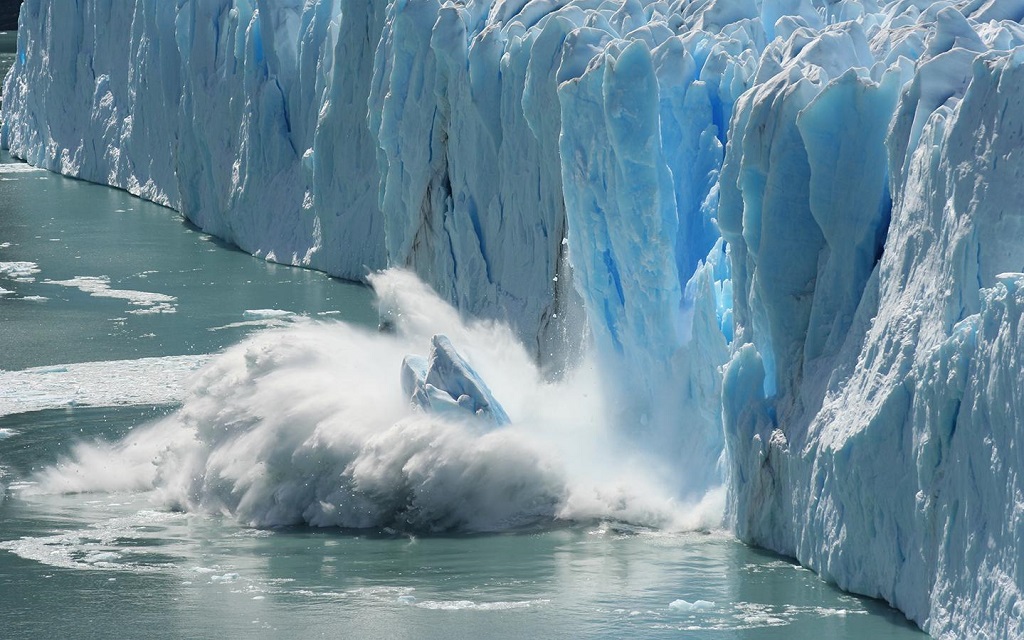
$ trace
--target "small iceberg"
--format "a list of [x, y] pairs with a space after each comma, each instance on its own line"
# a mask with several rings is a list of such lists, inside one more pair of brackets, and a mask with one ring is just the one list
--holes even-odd
[[695, 612], [708, 610], [714, 608], [714, 603], [706, 600], [698, 600], [691, 602], [681, 599], [677, 599], [669, 604], [669, 608], [673, 610], [687, 612]]
[[403, 390], [413, 405], [432, 413], [468, 413], [487, 420], [497, 426], [509, 424], [510, 420], [502, 406], [494, 397], [485, 383], [464, 358], [457, 351], [445, 335], [434, 335], [431, 341], [431, 349], [428, 359], [415, 355], [406, 356], [402, 365], [401, 381]]

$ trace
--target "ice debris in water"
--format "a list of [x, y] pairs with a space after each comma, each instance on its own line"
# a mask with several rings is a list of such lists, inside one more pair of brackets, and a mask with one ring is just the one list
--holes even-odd
[[714, 608], [714, 603], [710, 601], [699, 599], [692, 602], [682, 599], [678, 599], [673, 601], [669, 604], [669, 608], [676, 611], [691, 612], [705, 611]]
[[509, 424], [510, 420], [502, 405], [495, 399], [490, 390], [478, 374], [455, 349], [448, 337], [441, 335], [434, 335], [431, 340], [431, 351], [428, 359], [415, 355], [409, 355], [403, 360], [401, 378], [403, 391], [413, 405], [429, 412], [440, 413], [466, 413], [483, 418], [497, 426]]

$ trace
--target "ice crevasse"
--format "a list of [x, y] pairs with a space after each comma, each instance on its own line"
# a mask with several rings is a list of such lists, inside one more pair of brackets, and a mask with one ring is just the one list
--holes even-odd
[[507, 322], [538, 359], [556, 370], [571, 360], [584, 328], [637, 440], [667, 454], [680, 469], [679, 494], [696, 495], [725, 476], [730, 490], [730, 521], [742, 539], [795, 557], [843, 588], [886, 599], [936, 637], [1024, 637], [1024, 460], [1019, 441], [1024, 422], [1024, 36], [1024, 1], [598, 0], [83, 0], [75, 5], [27, 0], [22, 7], [17, 62], [5, 81], [0, 140], [13, 154], [43, 168], [121, 188], [177, 209], [198, 226], [257, 255], [357, 280], [386, 265], [411, 269], [465, 314]]

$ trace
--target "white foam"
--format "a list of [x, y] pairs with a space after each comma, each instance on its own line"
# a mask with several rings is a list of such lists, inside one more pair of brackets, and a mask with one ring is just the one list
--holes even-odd
[[224, 330], [242, 328], [266, 328], [283, 327], [300, 317], [284, 317], [282, 318], [269, 318], [258, 320], [242, 321], [210, 328], [206, 329], [211, 332], [215, 332]]
[[209, 355], [177, 356], [131, 360], [93, 362], [41, 367], [17, 371], [0, 371], [0, 416], [70, 406], [108, 406], [177, 403], [186, 395], [186, 386], [197, 370], [210, 359]]
[[187, 516], [180, 514], [143, 510], [128, 516], [112, 518], [94, 524], [84, 529], [37, 537], [25, 537], [15, 540], [0, 542], [0, 549], [9, 551], [22, 558], [35, 561], [48, 566], [70, 569], [91, 570], [126, 571], [136, 573], [150, 573], [171, 567], [164, 565], [156, 565], [135, 561], [134, 557], [140, 553], [140, 544], [153, 539], [152, 527], [157, 524], [179, 521]]
[[468, 600], [418, 601], [407, 603], [422, 609], [450, 611], [499, 611], [528, 608], [540, 605], [549, 604], [551, 600], [543, 599], [538, 600], [483, 602], [477, 602]]
[[19, 434], [19, 432], [15, 430], [7, 428], [0, 428], [0, 440], [6, 439], [14, 436]]
[[678, 600], [669, 605], [675, 616], [683, 616], [685, 621], [681, 626], [662, 624], [655, 627], [660, 628], [669, 628], [684, 631], [735, 631], [788, 626], [799, 620], [805, 620], [812, 618], [844, 617], [850, 615], [867, 615], [868, 611], [863, 608], [826, 607], [814, 605], [781, 605], [752, 602], [739, 602], [723, 605], [706, 604], [709, 606], [695, 607], [701, 600], [691, 603]]
[[0, 296], [4, 296], [11, 295], [15, 293], [16, 292], [12, 290], [8, 290], [2, 287], [0, 287]]
[[[120, 483], [154, 490], [169, 507], [232, 513], [244, 523], [261, 526], [304, 524], [316, 526], [391, 527], [397, 530], [496, 531], [561, 521], [606, 519], [668, 529], [705, 528], [721, 521], [721, 500], [715, 496], [699, 506], [679, 504], [653, 464], [614, 433], [592, 365], [557, 383], [546, 383], [531, 358], [506, 327], [488, 323], [462, 324], [456, 311], [407, 273], [391, 272], [373, 278], [396, 333], [384, 334], [338, 323], [308, 321], [263, 332], [211, 360], [197, 378], [180, 411], [113, 444], [76, 446], [72, 459], [35, 476], [38, 492], [88, 491], [105, 486], [113, 468], [126, 477]], [[470, 419], [415, 412], [401, 391], [400, 372], [403, 359], [408, 353], [426, 353], [434, 333], [445, 333], [486, 382], [513, 420], [507, 428], [487, 429]]]
[[44, 171], [43, 169], [35, 167], [25, 163], [0, 163], [0, 174], [8, 174], [31, 173]]
[[177, 298], [169, 295], [157, 293], [132, 290], [112, 289], [110, 285], [110, 279], [106, 276], [77, 276], [67, 280], [45, 280], [43, 284], [49, 284], [76, 288], [92, 296], [125, 300], [131, 305], [142, 308], [126, 312], [132, 314], [176, 313]]
[[[415, 589], [411, 587], [384, 585], [379, 585], [370, 587], [359, 587], [348, 590], [341, 594], [332, 594], [344, 597], [354, 597], [373, 600], [385, 601], [410, 596]], [[322, 593], [309, 592], [305, 592], [310, 595], [326, 595]]]
[[254, 309], [252, 310], [244, 310], [243, 315], [248, 317], [267, 318], [281, 318], [295, 315], [293, 311], [274, 309]]

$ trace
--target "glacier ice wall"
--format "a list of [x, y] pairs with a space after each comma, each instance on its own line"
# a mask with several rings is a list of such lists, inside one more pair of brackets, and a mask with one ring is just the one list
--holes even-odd
[[741, 538], [795, 557], [846, 589], [884, 598], [938, 637], [1013, 637], [1024, 635], [1021, 458], [1017, 442], [1024, 419], [1021, 318], [1024, 289], [1024, 158], [1024, 4], [1017, 0], [293, 0], [82, 0], [73, 11], [42, 0], [27, 0], [22, 11], [18, 60], [5, 82], [0, 142], [34, 165], [121, 188], [178, 209], [196, 225], [257, 255], [357, 279], [386, 265], [410, 268], [465, 314], [507, 322], [537, 358], [555, 370], [570, 362], [585, 330], [605, 374], [610, 407], [634, 440], [668, 460], [678, 495], [692, 498], [728, 476], [732, 522]]
[[[772, 372], [762, 351], [747, 347], [738, 351], [726, 370], [725, 399], [731, 451], [742, 479], [734, 484], [739, 535], [793, 554], [844, 588], [888, 599], [936, 635], [955, 637], [1017, 637], [1024, 633], [1020, 616], [1021, 598], [1020, 471], [1024, 462], [1018, 450], [1022, 411], [1020, 286], [1024, 281], [1024, 216], [1020, 210], [1021, 136], [1024, 131], [1024, 50], [968, 56], [954, 49], [960, 73], [937, 79], [919, 72], [904, 89], [885, 139], [893, 204], [883, 251], [842, 334], [832, 349], [816, 350], [814, 312], [820, 293], [812, 285], [808, 332], [787, 335], [804, 362], [791, 363]], [[823, 260], [812, 284], [829, 282]]]

